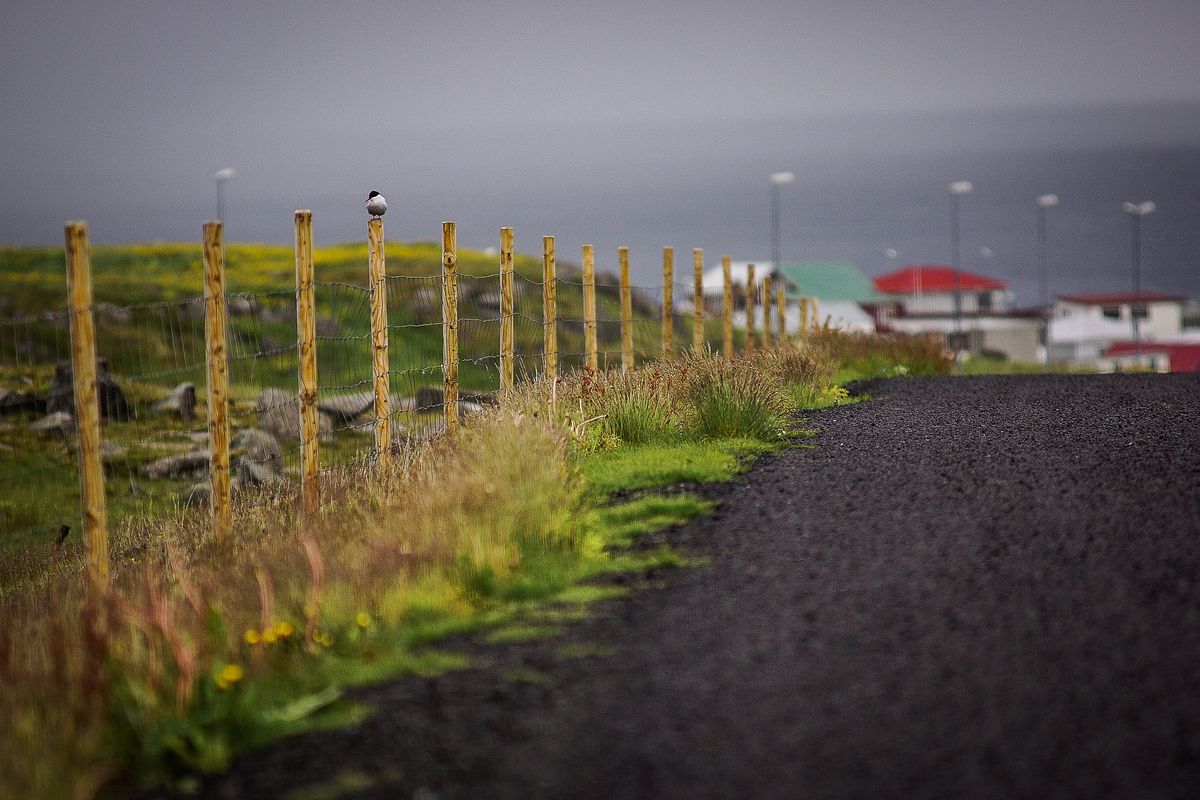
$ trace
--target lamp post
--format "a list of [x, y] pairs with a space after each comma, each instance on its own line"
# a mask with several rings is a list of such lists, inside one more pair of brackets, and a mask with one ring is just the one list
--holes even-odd
[[1131, 307], [1131, 321], [1135, 360], [1140, 360], [1141, 350], [1139, 322], [1139, 312], [1142, 308], [1140, 278], [1141, 244], [1141, 218], [1157, 210], [1154, 201], [1147, 200], [1137, 204], [1127, 201], [1122, 204], [1123, 211], [1130, 215], [1132, 223], [1132, 246], [1131, 261], [1133, 292], [1133, 303]]
[[228, 167], [219, 170], [215, 173], [217, 204], [217, 220], [223, 224], [224, 202], [224, 184], [235, 177], [235, 169]]
[[781, 269], [780, 238], [780, 186], [795, 182], [795, 174], [789, 171], [782, 171], [771, 174], [770, 178], [771, 186], [771, 247], [773, 264], [772, 269], [777, 272]]
[[1037, 199], [1037, 225], [1040, 302], [1043, 324], [1044, 370], [1048, 371], [1050, 367], [1051, 338], [1050, 329], [1051, 316], [1048, 295], [1048, 272], [1046, 250], [1046, 225], [1047, 209], [1058, 205], [1060, 199], [1054, 194], [1042, 194]]
[[[950, 184], [949, 188], [951, 203], [951, 227], [952, 267], [954, 271], [954, 309], [956, 344], [961, 343], [963, 334], [962, 327], [962, 308], [960, 252], [959, 211], [961, 195], [970, 193], [973, 189], [972, 182], [961, 180]], [[956, 363], [958, 363], [957, 352], [956, 348]]]

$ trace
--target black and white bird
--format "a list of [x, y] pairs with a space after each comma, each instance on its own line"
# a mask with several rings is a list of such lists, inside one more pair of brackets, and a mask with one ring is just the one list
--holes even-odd
[[386, 213], [387, 207], [387, 203], [383, 195], [376, 191], [371, 191], [366, 201], [366, 207], [369, 214], [375, 218], [380, 218]]

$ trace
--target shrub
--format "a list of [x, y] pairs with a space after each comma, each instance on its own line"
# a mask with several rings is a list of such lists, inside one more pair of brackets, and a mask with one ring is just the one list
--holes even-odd
[[696, 435], [706, 438], [727, 438], [744, 437], [772, 441], [780, 438], [787, 432], [786, 415], [790, 409], [780, 384], [764, 379], [764, 357], [729, 357], [714, 355], [689, 358], [685, 363], [685, 390], [690, 409], [690, 428]]
[[[939, 336], [933, 335], [879, 334], [852, 333], [822, 328], [811, 337], [812, 343], [840, 366], [843, 372], [856, 379], [902, 374], [925, 376], [949, 374], [954, 367], [953, 355], [947, 351]], [[897, 368], [903, 368], [906, 372], [901, 373]]]

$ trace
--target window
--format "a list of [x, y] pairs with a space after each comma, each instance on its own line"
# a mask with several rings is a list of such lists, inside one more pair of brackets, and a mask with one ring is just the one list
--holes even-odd
[[1136, 306], [1131, 306], [1131, 311], [1134, 318], [1141, 319], [1146, 319], [1148, 316], [1148, 309], [1146, 305], [1138, 305]]
[[992, 309], [992, 292], [982, 292], [977, 294], [977, 309], [981, 312], [990, 312]]
[[1118, 320], [1121, 318], [1120, 307], [1118, 306], [1103, 306], [1101, 309], [1102, 316], [1106, 319]]

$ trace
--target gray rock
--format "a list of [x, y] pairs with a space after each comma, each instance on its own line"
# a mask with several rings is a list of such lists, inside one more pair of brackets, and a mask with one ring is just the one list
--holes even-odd
[[362, 391], [348, 394], [321, 397], [318, 402], [318, 410], [329, 415], [332, 419], [341, 425], [347, 424], [374, 408], [374, 397], [373, 392]]
[[[104, 357], [98, 357], [96, 366], [100, 413], [103, 418], [124, 420], [131, 418], [131, 408], [120, 387], [108, 371], [107, 362]], [[55, 373], [47, 401], [47, 410], [52, 411], [65, 411], [70, 412], [74, 410], [73, 371], [71, 362], [66, 361], [56, 364]]]
[[468, 414], [482, 412], [485, 408], [481, 405], [472, 401], [460, 400], [458, 407], [458, 411], [460, 419], [466, 417]]
[[229, 314], [235, 316], [242, 316], [250, 314], [255, 310], [256, 304], [253, 297], [239, 294], [232, 294], [227, 297], [227, 309]]
[[294, 441], [299, 440], [298, 402], [293, 394], [277, 388], [268, 388], [261, 391], [256, 403], [258, 427], [267, 431], [282, 439]]
[[34, 392], [19, 392], [0, 387], [0, 415], [23, 412], [46, 413], [47, 409], [45, 399], [39, 396]]
[[233, 461], [237, 463], [246, 462], [262, 466], [278, 474], [282, 473], [283, 452], [279, 441], [268, 431], [256, 428], [248, 428], [237, 431], [231, 444], [234, 452]]
[[[300, 431], [298, 402], [295, 396], [281, 389], [269, 388], [261, 392], [256, 404], [258, 427], [271, 433], [282, 441], [300, 441]], [[318, 425], [319, 441], [324, 442], [332, 442], [334, 425], [329, 414], [318, 412]]]
[[281, 471], [271, 463], [261, 463], [246, 459], [241, 459], [235, 464], [233, 483], [234, 487], [238, 489], [250, 486], [261, 486], [281, 479]]
[[65, 435], [72, 433], [75, 428], [74, 418], [71, 414], [64, 411], [54, 411], [29, 424], [31, 429], [38, 432]]
[[132, 316], [130, 309], [105, 302], [96, 304], [95, 309], [96, 315], [105, 320], [121, 324], [130, 323]]
[[102, 440], [100, 447], [102, 460], [106, 463], [113, 461], [118, 461], [126, 456], [128, 450], [125, 446], [106, 440]]
[[149, 478], [177, 477], [182, 476], [198, 476], [209, 473], [211, 458], [211, 450], [204, 449], [191, 451], [164, 457], [144, 465], [140, 469], [141, 474]]
[[196, 386], [190, 382], [184, 382], [176, 386], [166, 397], [155, 404], [154, 410], [178, 414], [185, 423], [190, 424], [194, 419], [194, 415], [197, 399]]

